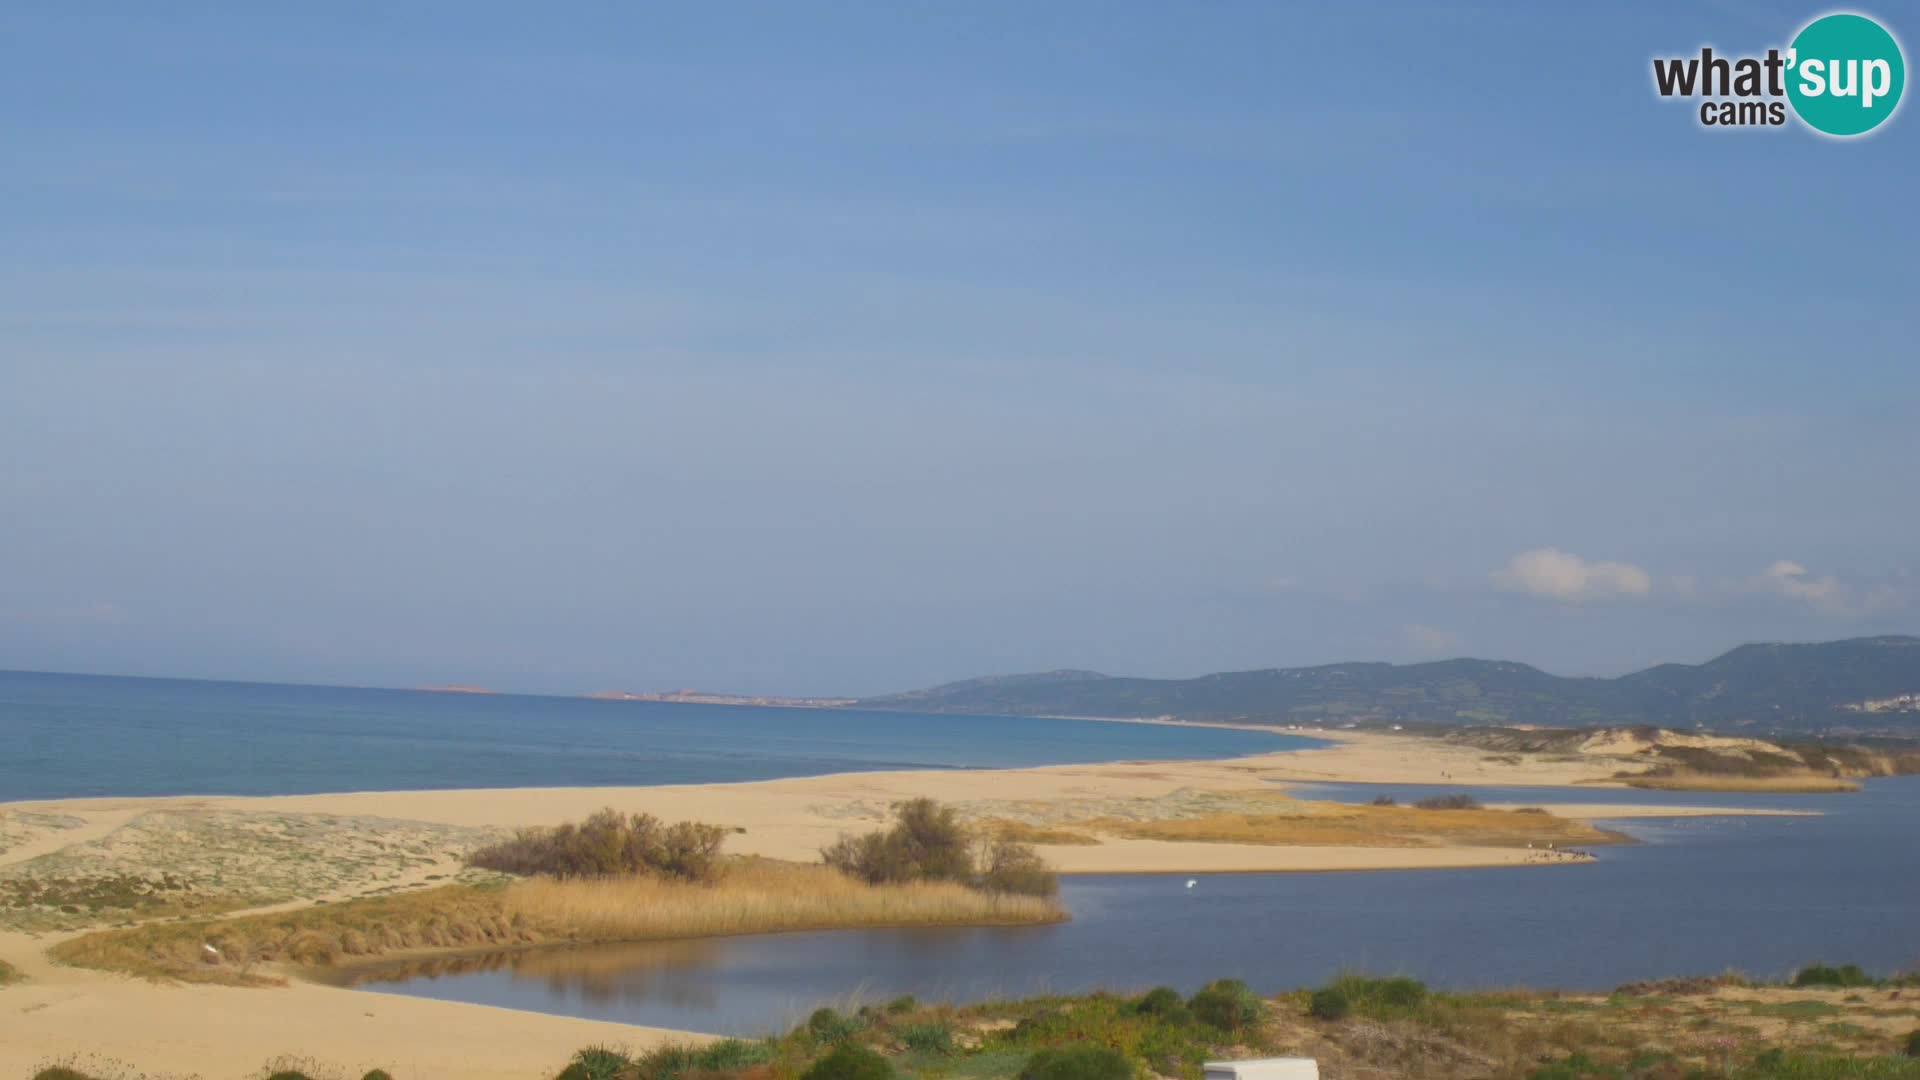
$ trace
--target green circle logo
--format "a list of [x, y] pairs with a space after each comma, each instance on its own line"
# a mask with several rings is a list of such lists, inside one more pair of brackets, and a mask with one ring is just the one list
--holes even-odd
[[1904, 86], [1904, 58], [1894, 37], [1875, 21], [1855, 13], [1825, 15], [1805, 26], [1793, 40], [1789, 57], [1788, 97], [1796, 114], [1811, 127], [1830, 136], [1847, 137], [1867, 133], [1886, 120], [1897, 108]]

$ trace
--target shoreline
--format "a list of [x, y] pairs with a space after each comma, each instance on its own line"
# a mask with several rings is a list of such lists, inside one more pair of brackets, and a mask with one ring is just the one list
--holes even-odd
[[[1568, 792], [1612, 776], [1616, 760], [1494, 762], [1478, 751], [1419, 737], [1342, 731], [1310, 734], [1319, 745], [1209, 761], [1129, 761], [1007, 769], [880, 770], [761, 781], [622, 787], [458, 789], [267, 796], [94, 797], [0, 803], [0, 812], [59, 820], [61, 824], [0, 852], [0, 868], [73, 848], [93, 850], [147, 818], [228, 817], [241, 822], [324, 822], [359, 840], [354, 830], [409, 827], [440, 838], [574, 820], [602, 807], [727, 825], [729, 853], [814, 862], [822, 844], [879, 826], [893, 800], [921, 795], [938, 798], [977, 820], [1138, 819], [1142, 813], [1206, 813], [1248, 798], [1277, 808], [1300, 804], [1284, 788], [1297, 783], [1468, 784]], [[0, 931], [0, 955], [25, 977], [0, 989], [0, 1071], [19, 1075], [81, 1049], [147, 1069], [217, 1076], [246, 1074], [276, 1054], [299, 1054], [344, 1064], [342, 1057], [416, 1076], [462, 1075], [487, 1080], [542, 1076], [584, 1044], [610, 1043], [642, 1048], [711, 1036], [354, 989], [301, 978], [280, 989], [168, 984], [53, 964], [45, 950], [80, 931]], [[1546, 862], [1524, 847], [1436, 843], [1430, 846], [1209, 842], [1102, 836], [1097, 844], [1036, 845], [1061, 874], [1310, 872], [1573, 865], [1586, 860], [1571, 854]], [[371, 882], [342, 879], [332, 890], [264, 906], [267, 911], [417, 888], [448, 877], [459, 862], [444, 856]], [[1559, 820], [1745, 813], [1754, 811], [1693, 806], [1560, 804], [1542, 803]], [[434, 949], [415, 959], [449, 955]]]

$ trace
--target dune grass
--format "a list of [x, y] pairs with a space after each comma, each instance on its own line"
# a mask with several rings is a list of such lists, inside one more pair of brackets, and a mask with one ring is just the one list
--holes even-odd
[[1530, 844], [1603, 844], [1621, 841], [1620, 835], [1583, 822], [1540, 813], [1481, 809], [1457, 809], [1440, 812], [1400, 806], [1301, 803], [1290, 813], [1219, 813], [1187, 818], [1152, 820], [1102, 819], [1084, 824], [1086, 828], [1132, 838], [1174, 841], [1315, 846], [1412, 847], [1459, 844], [1481, 846], [1518, 847]]
[[1619, 779], [1631, 788], [1676, 791], [1780, 793], [1827, 793], [1860, 791], [1860, 785], [1854, 781], [1816, 773], [1798, 773], [1774, 775], [1741, 775], [1725, 773], [1711, 773], [1688, 770], [1674, 770], [1669, 772], [1646, 774], [1620, 774]]
[[822, 866], [740, 858], [717, 883], [707, 884], [642, 877], [558, 880], [538, 878], [497, 885], [455, 885], [270, 914], [164, 923], [92, 933], [57, 945], [49, 953], [58, 962], [161, 979], [243, 985], [280, 984], [279, 965], [326, 967], [395, 954], [421, 954], [566, 943], [641, 941], [793, 930], [884, 926], [999, 925], [1042, 923], [1065, 918], [1062, 909], [1050, 899], [989, 894], [953, 884], [866, 885]]
[[1063, 828], [1055, 828], [1004, 818], [993, 818], [981, 821], [977, 824], [981, 831], [992, 837], [1026, 844], [1049, 845], [1088, 846], [1098, 845], [1102, 842], [1096, 837]]

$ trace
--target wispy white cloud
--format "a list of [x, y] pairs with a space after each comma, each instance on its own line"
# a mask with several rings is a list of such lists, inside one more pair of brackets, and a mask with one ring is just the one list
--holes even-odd
[[1652, 591], [1652, 577], [1644, 569], [1628, 563], [1590, 560], [1557, 548], [1548, 547], [1526, 551], [1513, 556], [1505, 566], [1493, 573], [1492, 578], [1498, 588], [1568, 602], [1618, 598], [1644, 597]]
[[1920, 585], [1909, 579], [1899, 578], [1868, 582], [1846, 580], [1832, 574], [1816, 574], [1798, 561], [1783, 559], [1774, 562], [1761, 573], [1731, 582], [1727, 587], [1730, 592], [1777, 597], [1806, 605], [1824, 614], [1839, 616], [1862, 616], [1909, 609], [1920, 605]]

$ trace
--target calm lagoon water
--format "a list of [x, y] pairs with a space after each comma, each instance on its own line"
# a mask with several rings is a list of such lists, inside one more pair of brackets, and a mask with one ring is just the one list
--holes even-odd
[[932, 1000], [1168, 984], [1189, 992], [1210, 979], [1234, 974], [1266, 992], [1314, 984], [1343, 969], [1407, 973], [1456, 989], [1520, 985], [1601, 989], [1640, 979], [1737, 969], [1774, 976], [1811, 961], [1856, 962], [1880, 971], [1920, 965], [1920, 777], [1871, 782], [1862, 794], [1813, 796], [1703, 795], [1654, 792], [1348, 785], [1317, 786], [1319, 796], [1363, 801], [1385, 791], [1403, 799], [1464, 789], [1489, 802], [1561, 801], [1763, 806], [1822, 810], [1824, 817], [1631, 819], [1608, 823], [1647, 842], [1599, 849], [1597, 864], [1501, 869], [1200, 876], [1190, 891], [1183, 875], [1071, 877], [1062, 886], [1072, 922], [1036, 928], [825, 932], [513, 954], [377, 971], [367, 989], [719, 1033], [754, 1034], [785, 1029], [816, 1006], [909, 993]]
[[1011, 767], [1140, 759], [1220, 758], [1313, 745], [1310, 739], [1247, 731], [1079, 721], [891, 713], [826, 709], [778, 709], [540, 697], [0, 672], [0, 731], [10, 752], [0, 758], [0, 801], [73, 797], [196, 794], [273, 795], [348, 791], [543, 786], [605, 786], [762, 780], [860, 770]]

